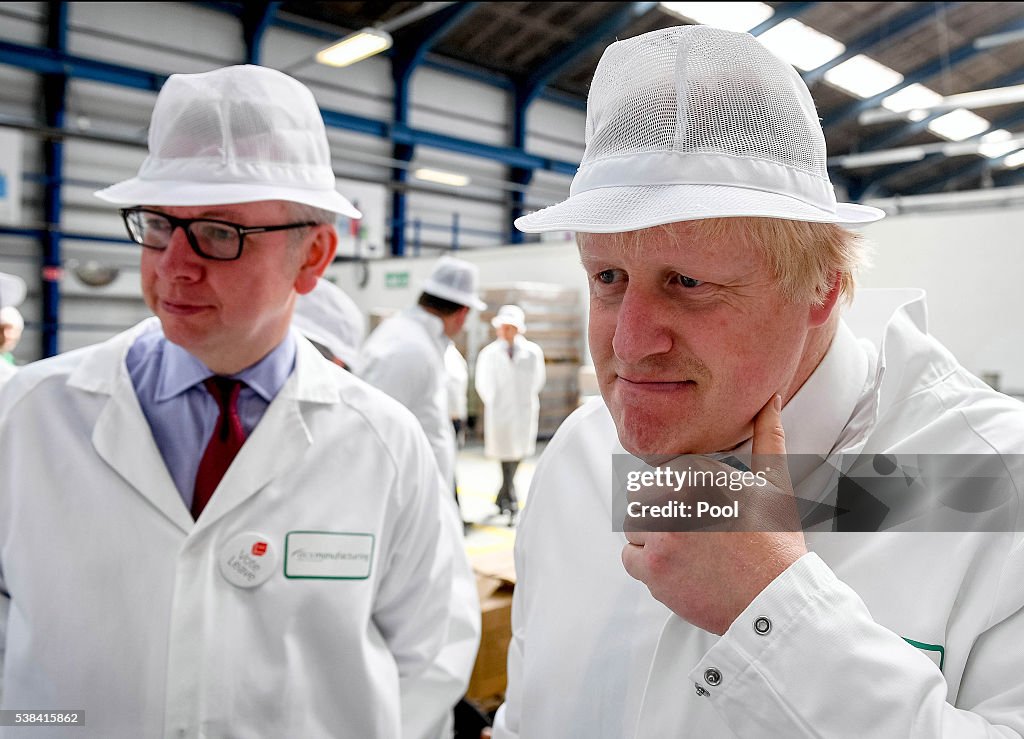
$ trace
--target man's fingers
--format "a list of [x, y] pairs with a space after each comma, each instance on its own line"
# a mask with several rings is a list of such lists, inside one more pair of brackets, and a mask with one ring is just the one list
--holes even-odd
[[786, 459], [785, 433], [782, 422], [781, 413], [782, 403], [780, 394], [774, 394], [755, 417], [752, 441], [752, 464], [755, 472], [763, 472], [770, 482], [782, 490], [789, 491], [791, 487]]

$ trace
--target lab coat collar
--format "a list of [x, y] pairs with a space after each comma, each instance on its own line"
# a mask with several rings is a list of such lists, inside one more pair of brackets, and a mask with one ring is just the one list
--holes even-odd
[[404, 315], [424, 328], [432, 342], [442, 356], [448, 345], [450, 340], [444, 331], [444, 324], [441, 318], [425, 310], [421, 306], [417, 305], [403, 311]]
[[[230, 376], [243, 382], [269, 404], [277, 394], [293, 370], [296, 352], [296, 338], [290, 331], [279, 344], [258, 362]], [[205, 364], [181, 347], [169, 341], [164, 341], [163, 360], [160, 365], [155, 398], [159, 402], [167, 401], [184, 392], [215, 374]]]
[[198, 521], [193, 521], [176, 488], [150, 432], [125, 363], [125, 355], [136, 338], [144, 331], [160, 330], [158, 319], [148, 319], [91, 350], [69, 377], [68, 385], [88, 392], [109, 396], [93, 427], [92, 442], [98, 454], [152, 505], [187, 535], [206, 528], [260, 490], [275, 477], [301, 463], [302, 455], [314, 440], [303, 415], [303, 402], [337, 404], [342, 399], [335, 372], [345, 372], [324, 359], [308, 341], [298, 338], [295, 369], [273, 401], [226, 473], [215, 495]]
[[[829, 350], [819, 365], [782, 411], [787, 453], [794, 456], [789, 459], [791, 480], [796, 487], [821, 464], [820, 460], [835, 454], [857, 454], [876, 422], [881, 409], [909, 383], [943, 376], [956, 365], [955, 359], [927, 335], [927, 314], [923, 291], [918, 289], [865, 289], [859, 291], [852, 305], [844, 312]], [[752, 445], [749, 440], [729, 453], [749, 465]], [[921, 351], [922, 343], [927, 343], [931, 351]]]

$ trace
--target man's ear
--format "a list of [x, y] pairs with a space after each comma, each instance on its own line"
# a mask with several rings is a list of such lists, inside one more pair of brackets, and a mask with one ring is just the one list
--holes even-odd
[[842, 277], [841, 273], [837, 272], [832, 275], [829, 289], [821, 306], [816, 305], [811, 307], [809, 315], [809, 319], [811, 327], [817, 327], [823, 325], [828, 321], [836, 307], [841, 291]]
[[313, 232], [306, 247], [305, 257], [300, 267], [295, 283], [295, 291], [300, 294], [306, 294], [313, 290], [318, 280], [324, 273], [333, 260], [338, 244], [338, 235], [333, 225], [325, 224], [319, 224], [313, 227]]

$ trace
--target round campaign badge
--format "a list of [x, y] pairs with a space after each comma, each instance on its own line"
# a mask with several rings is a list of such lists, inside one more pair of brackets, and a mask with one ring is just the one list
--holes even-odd
[[234, 537], [220, 550], [219, 565], [221, 573], [228, 582], [239, 587], [249, 588], [259, 586], [272, 576], [277, 567], [278, 557], [276, 548], [272, 545], [268, 536], [257, 532], [245, 532]]

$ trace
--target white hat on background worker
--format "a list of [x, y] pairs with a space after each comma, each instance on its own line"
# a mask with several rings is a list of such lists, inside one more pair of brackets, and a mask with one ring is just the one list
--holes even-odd
[[519, 306], [512, 304], [500, 306], [497, 314], [492, 318], [491, 323], [496, 328], [503, 325], [510, 325], [516, 328], [520, 334], [526, 332], [525, 312]]
[[157, 204], [165, 206], [186, 206], [243, 203], [268, 200], [284, 200], [336, 212], [352, 218], [362, 217], [359, 211], [338, 192], [323, 119], [312, 92], [301, 82], [279, 71], [255, 65], [237, 65], [197, 74], [171, 74], [156, 99], [148, 134], [149, 153], [136, 176], [94, 193], [99, 199], [122, 205]]
[[298, 297], [293, 316], [293, 326], [308, 339], [322, 346], [354, 373], [358, 373], [361, 369], [359, 349], [366, 334], [365, 319], [355, 302], [340, 288], [328, 280], [321, 277], [312, 291]]
[[479, 270], [477, 266], [467, 261], [443, 255], [435, 265], [431, 274], [421, 285], [422, 292], [465, 306], [479, 310], [485, 310], [487, 306], [478, 296]]
[[7, 273], [0, 272], [0, 308], [13, 307], [22, 303], [26, 295], [27, 289], [25, 281], [18, 276]]

